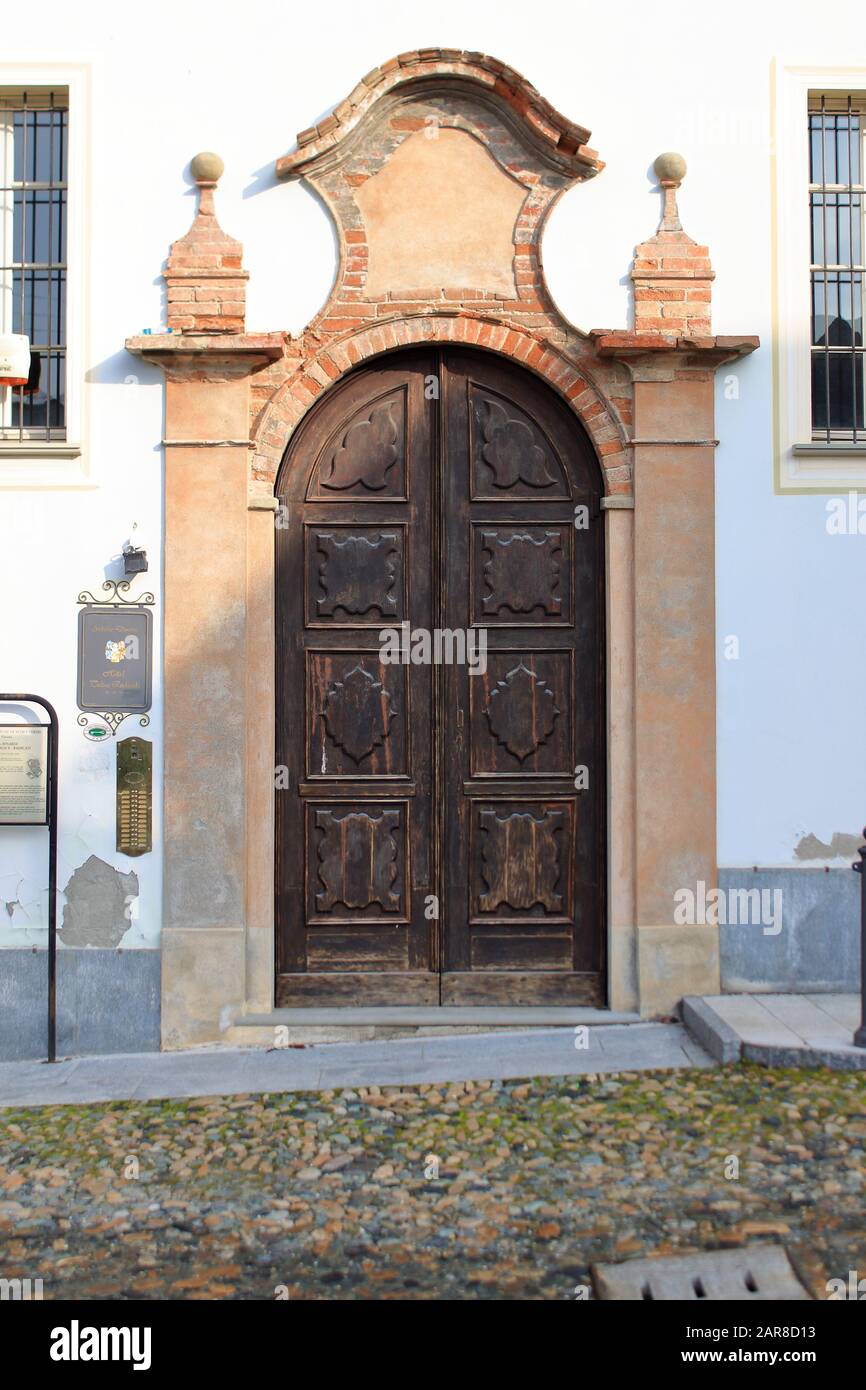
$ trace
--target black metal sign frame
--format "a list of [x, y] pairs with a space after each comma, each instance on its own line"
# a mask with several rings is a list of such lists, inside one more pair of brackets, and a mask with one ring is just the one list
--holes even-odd
[[[56, 915], [57, 891], [58, 792], [58, 760], [59, 724], [55, 708], [43, 697], [30, 693], [0, 693], [0, 704], [27, 703], [39, 705], [48, 714], [49, 724], [35, 727], [48, 728], [48, 757], [47, 822], [49, 833], [49, 918], [48, 967], [48, 1034], [47, 1047], [49, 1064], [56, 1062], [56, 985], [57, 929]], [[27, 822], [31, 825], [43, 826], [46, 822]], [[35, 726], [22, 724], [22, 729]]]
[[[92, 722], [93, 716], [101, 718], [115, 736], [119, 726], [127, 717], [138, 715], [140, 725], [146, 727], [150, 721], [148, 713], [152, 703], [152, 608], [156, 599], [151, 591], [132, 599], [124, 597], [130, 587], [129, 580], [109, 580], [101, 586], [108, 593], [104, 600], [85, 590], [79, 592], [78, 603], [82, 606], [79, 614], [77, 704], [82, 713], [77, 718], [78, 725], [85, 727]], [[118, 618], [121, 614], [143, 618], [139, 635], [143, 643], [144, 674], [140, 686], [141, 696], [138, 701], [120, 706], [112, 704], [108, 698], [87, 699], [86, 679], [88, 628], [99, 615]], [[122, 641], [107, 644], [113, 647], [122, 646], [125, 622], [121, 621], [118, 631]], [[120, 655], [116, 653], [109, 660], [119, 663]]]

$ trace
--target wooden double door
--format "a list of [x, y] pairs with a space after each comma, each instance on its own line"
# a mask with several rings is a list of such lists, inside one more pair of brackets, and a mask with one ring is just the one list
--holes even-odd
[[277, 1006], [603, 1003], [605, 818], [603, 555], [599, 466], [588, 440], [564, 404], [532, 374], [491, 355], [451, 349], [396, 353], [353, 373], [324, 397], [298, 429], [279, 472], [276, 583], [277, 637]]

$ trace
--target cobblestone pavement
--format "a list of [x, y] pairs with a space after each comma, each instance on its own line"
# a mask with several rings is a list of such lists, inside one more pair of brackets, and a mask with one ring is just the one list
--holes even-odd
[[828, 1278], [866, 1272], [866, 1205], [863, 1198], [866, 1139], [866, 1081], [861, 1075], [734, 1068], [279, 1095], [44, 1108], [0, 1113], [0, 1277], [43, 1278], [45, 1298], [573, 1298], [594, 1260], [773, 1241], [784, 1243], [818, 1297]]

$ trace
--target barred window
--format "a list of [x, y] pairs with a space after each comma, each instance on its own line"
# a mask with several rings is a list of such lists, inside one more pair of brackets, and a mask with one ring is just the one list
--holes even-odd
[[864, 261], [863, 102], [856, 97], [836, 94], [811, 97], [809, 115], [812, 309], [811, 316], [811, 412], [813, 440], [864, 442], [864, 341], [863, 337]]
[[9, 91], [0, 89], [0, 330], [28, 335], [31, 348], [30, 379], [25, 387], [0, 390], [0, 438], [16, 440], [62, 440], [66, 438], [66, 342], [68, 99], [66, 90]]

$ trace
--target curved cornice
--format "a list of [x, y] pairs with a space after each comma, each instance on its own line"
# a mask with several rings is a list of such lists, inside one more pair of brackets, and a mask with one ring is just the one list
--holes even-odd
[[443, 48], [424, 48], [399, 55], [369, 72], [342, 103], [317, 125], [297, 134], [298, 148], [276, 161], [276, 173], [279, 178], [306, 176], [323, 166], [339, 163], [339, 146], [358, 127], [381, 100], [399, 88], [432, 83], [465, 84], [501, 107], [513, 126], [516, 117], [530, 145], [553, 167], [582, 180], [594, 176], [605, 166], [588, 144], [590, 131], [570, 121], [556, 111], [522, 75], [496, 59], [483, 54]]

